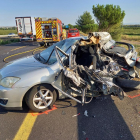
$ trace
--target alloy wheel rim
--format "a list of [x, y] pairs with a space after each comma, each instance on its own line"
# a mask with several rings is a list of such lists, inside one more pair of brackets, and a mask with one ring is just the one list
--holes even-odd
[[48, 105], [49, 107], [52, 102], [53, 100], [53, 95], [51, 91], [47, 89], [41, 89], [34, 95], [33, 100], [33, 102], [34, 106], [38, 109], [44, 109], [48, 107]]

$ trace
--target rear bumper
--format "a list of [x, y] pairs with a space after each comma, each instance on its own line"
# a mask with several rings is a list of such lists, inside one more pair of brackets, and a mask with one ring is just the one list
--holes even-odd
[[21, 42], [23, 40], [27, 41], [28, 40], [32, 40], [32, 42], [34, 38], [33, 35], [27, 36], [21, 36], [19, 35]]
[[68, 38], [75, 37], [79, 37], [81, 35], [68, 35]]
[[33, 38], [20, 38], [21, 42], [22, 40], [26, 41], [31, 40], [32, 42]]

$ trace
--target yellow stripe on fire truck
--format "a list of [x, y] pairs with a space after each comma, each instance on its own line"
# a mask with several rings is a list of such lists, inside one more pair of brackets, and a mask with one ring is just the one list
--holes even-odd
[[36, 22], [35, 26], [36, 24], [36, 38], [42, 38], [42, 35], [41, 26], [40, 22]]

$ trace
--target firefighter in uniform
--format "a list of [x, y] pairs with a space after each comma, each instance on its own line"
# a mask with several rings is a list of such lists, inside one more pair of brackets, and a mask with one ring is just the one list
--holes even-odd
[[67, 30], [63, 29], [62, 34], [62, 38], [63, 40], [66, 39], [66, 31]]

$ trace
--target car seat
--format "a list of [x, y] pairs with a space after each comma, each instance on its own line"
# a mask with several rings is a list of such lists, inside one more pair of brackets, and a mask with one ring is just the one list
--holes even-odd
[[120, 54], [125, 55], [126, 54], [128, 50], [126, 48], [118, 46], [110, 46], [112, 47], [108, 49], [108, 53], [109, 52], [113, 54], [119, 53]]
[[[116, 42], [112, 40], [109, 41], [105, 44], [102, 46], [103, 51], [107, 54], [110, 55], [115, 55], [121, 58], [124, 58], [125, 62], [131, 67], [133, 67], [135, 65], [137, 57], [137, 51], [136, 53], [135, 48], [132, 44], [121, 42]], [[120, 46], [116, 46], [119, 44], [124, 45], [128, 47], [128, 51], [126, 48]]]
[[74, 53], [76, 57], [76, 63], [79, 65], [87, 66], [88, 67], [92, 64], [94, 69], [96, 69], [96, 56], [94, 54], [93, 46], [89, 45], [91, 46], [88, 45], [84, 46], [80, 46], [78, 45], [74, 52]]

